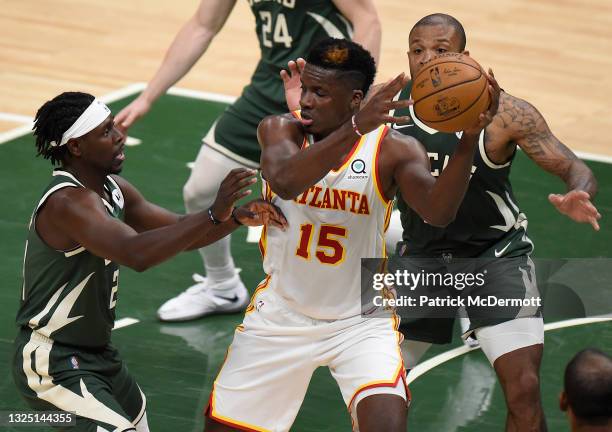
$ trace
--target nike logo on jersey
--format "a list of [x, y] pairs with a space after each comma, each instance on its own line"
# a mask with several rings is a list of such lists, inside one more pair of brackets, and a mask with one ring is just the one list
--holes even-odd
[[509, 246], [510, 246], [511, 242], [509, 242], [504, 248], [499, 251], [496, 248], [494, 252], [496, 258], [502, 256]]
[[404, 124], [400, 124], [394, 123], [390, 126], [394, 129], [397, 130], [401, 129], [415, 126], [414, 123]]

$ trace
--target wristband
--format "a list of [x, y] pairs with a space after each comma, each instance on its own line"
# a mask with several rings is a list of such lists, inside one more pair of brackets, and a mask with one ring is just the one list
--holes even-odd
[[222, 223], [223, 222], [219, 220], [214, 216], [212, 211], [212, 207], [210, 207], [207, 212], [210, 220], [214, 225], [218, 225]]
[[236, 216], [235, 213], [237, 209], [238, 208], [234, 207], [231, 214], [231, 217], [235, 223], [239, 225], [243, 225]]
[[351, 119], [352, 127], [354, 132], [359, 136], [363, 136], [363, 134], [358, 130], [355, 119], [355, 115], [353, 115]]

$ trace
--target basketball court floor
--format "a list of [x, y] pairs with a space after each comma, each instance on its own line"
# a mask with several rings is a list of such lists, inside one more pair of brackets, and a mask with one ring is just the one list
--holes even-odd
[[[535, 258], [611, 258], [612, 233], [606, 222], [612, 215], [612, 169], [607, 131], [610, 115], [611, 78], [595, 72], [612, 63], [612, 56], [600, 54], [612, 33], [612, 7], [606, 2], [509, 1], [499, 5], [477, 0], [468, 7], [445, 1], [423, 8], [390, 0], [379, 1], [385, 31], [380, 81], [407, 66], [403, 56], [409, 25], [421, 16], [436, 11], [447, 11], [464, 21], [472, 54], [485, 64], [493, 66], [502, 85], [512, 93], [530, 100], [541, 110], [559, 137], [584, 155], [599, 180], [600, 190], [596, 203], [603, 217], [599, 234], [562, 218], [547, 202], [547, 193], [563, 191], [561, 182], [542, 172], [519, 152], [511, 175], [517, 199], [529, 218], [530, 234], [536, 245]], [[0, 193], [2, 197], [0, 278], [3, 282], [0, 303], [0, 410], [26, 410], [13, 387], [10, 369], [14, 320], [21, 284], [21, 267], [27, 223], [33, 206], [49, 178], [50, 164], [34, 156], [33, 139], [26, 133], [28, 120], [45, 100], [64, 90], [84, 90], [104, 97], [115, 113], [143, 87], [126, 85], [151, 77], [175, 31], [195, 8], [196, 2], [169, 5], [160, 1], [108, 2], [59, 0], [54, 2], [0, 0], [0, 161]], [[241, 315], [218, 316], [183, 324], [162, 324], [155, 319], [156, 307], [191, 284], [191, 273], [202, 270], [199, 255], [190, 252], [141, 274], [122, 268], [118, 306], [118, 327], [112, 339], [147, 396], [150, 430], [202, 431], [202, 413], [214, 379]], [[161, 99], [148, 116], [129, 131], [141, 144], [128, 147], [124, 175], [151, 200], [178, 212], [183, 211], [181, 188], [189, 174], [188, 163], [195, 158], [202, 134], [232, 98], [177, 90]], [[409, 431], [501, 431], [505, 413], [503, 396], [486, 359], [479, 350], [467, 353], [456, 340], [454, 344], [433, 348], [411, 384], [414, 401], [409, 416]], [[252, 18], [243, 1], [206, 57], [180, 86], [235, 96], [246, 82], [256, 57]], [[609, 350], [612, 345], [612, 322], [583, 319], [569, 320], [569, 316], [548, 319], [542, 373], [543, 400], [550, 431], [568, 431], [557, 404], [564, 366], [575, 352], [590, 345]], [[293, 431], [349, 431], [351, 425], [339, 392], [327, 370], [316, 372]], [[250, 290], [263, 278], [257, 245], [248, 241], [248, 232], [244, 227], [232, 237], [234, 257]], [[227, 46], [244, 39], [244, 57], [227, 55]], [[42, 428], [15, 428], [17, 432]]]

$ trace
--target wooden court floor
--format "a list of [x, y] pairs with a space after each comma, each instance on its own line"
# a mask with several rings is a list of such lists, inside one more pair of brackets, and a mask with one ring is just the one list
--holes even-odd
[[[608, 73], [612, 66], [612, 2], [605, 0], [533, 0], [471, 1], [437, 0], [422, 3], [405, 0], [375, 0], [383, 26], [383, 48], [378, 80], [382, 81], [408, 68], [405, 54], [409, 29], [421, 17], [432, 12], [445, 12], [455, 16], [465, 25], [470, 53], [482, 64], [493, 68], [500, 83], [510, 93], [529, 100], [544, 114], [555, 133], [572, 148], [587, 152], [612, 154], [606, 130], [612, 117], [612, 75]], [[63, 91], [80, 90], [102, 95], [134, 82], [147, 80], [153, 75], [174, 35], [196, 8], [198, 1], [121, 0], [0, 0], [0, 133], [16, 126], [14, 115], [31, 117], [44, 101]], [[205, 56], [179, 85], [183, 87], [237, 96], [249, 78], [258, 56], [253, 20], [246, 0], [238, 0], [233, 13]]]

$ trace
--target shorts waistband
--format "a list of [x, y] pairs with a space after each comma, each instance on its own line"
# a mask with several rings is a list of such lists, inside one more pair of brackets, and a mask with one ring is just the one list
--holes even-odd
[[54, 340], [51, 339], [36, 331], [37, 330], [32, 330], [32, 333], [30, 339], [31, 341], [35, 341], [40, 343], [44, 343], [50, 345], [54, 344]]

